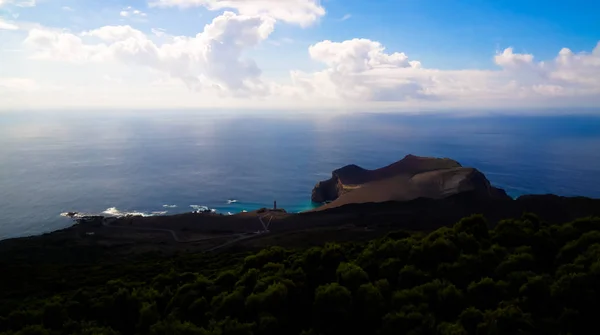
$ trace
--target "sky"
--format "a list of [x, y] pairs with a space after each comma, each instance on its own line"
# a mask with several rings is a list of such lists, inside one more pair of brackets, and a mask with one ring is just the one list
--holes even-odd
[[510, 109], [561, 108], [568, 110], [600, 107], [600, 2], [587, 0], [558, 1], [415, 0], [83, 0], [0, 0], [0, 110], [40, 109], [157, 108], [217, 108], [315, 110], [321, 109], [402, 110], [437, 109]]

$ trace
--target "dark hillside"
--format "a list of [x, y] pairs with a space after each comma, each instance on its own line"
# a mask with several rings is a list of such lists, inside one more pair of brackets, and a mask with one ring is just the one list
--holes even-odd
[[[481, 216], [470, 216], [449, 227], [440, 228], [427, 234], [398, 231], [364, 242], [331, 243], [307, 249], [265, 248], [257, 252], [145, 254], [123, 258], [110, 257], [110, 252], [104, 248], [81, 247], [71, 250], [78, 258], [65, 260], [58, 246], [46, 245], [45, 259], [27, 264], [28, 248], [21, 248], [18, 254], [5, 247], [1, 253], [0, 334], [202, 334], [305, 334], [587, 334], [595, 328], [600, 302], [600, 218], [588, 218], [554, 224], [530, 213], [518, 218], [499, 221], [494, 228]], [[524, 197], [516, 202], [515, 211], [542, 204]], [[547, 199], [547, 206], [556, 207], [571, 200], [557, 197]], [[420, 199], [412, 203], [427, 208], [428, 200]], [[465, 199], [453, 198], [455, 206]], [[37, 240], [28, 240], [32, 248]]]

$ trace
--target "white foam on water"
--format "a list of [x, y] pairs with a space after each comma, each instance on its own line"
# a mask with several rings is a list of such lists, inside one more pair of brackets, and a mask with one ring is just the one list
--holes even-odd
[[[167, 214], [167, 211], [154, 211], [150, 213], [135, 211], [129, 212], [125, 212], [120, 210], [115, 207], [111, 207], [103, 211], [100, 215], [102, 215], [113, 217], [134, 216], [150, 217], [155, 216], [162, 216]], [[59, 214], [62, 216], [75, 219], [78, 219], [86, 217], [99, 215], [100, 214], [94, 214], [74, 212], [64, 212]]]
[[65, 213], [61, 213], [60, 216], [72, 218], [81, 218], [85, 216], [87, 216], [87, 214], [80, 213], [76, 212], [63, 212]]
[[156, 211], [151, 213], [153, 217], [154, 216], [162, 216], [167, 214], [169, 212], [165, 211]]
[[227, 215], [231, 216], [234, 215], [233, 213], [229, 212], [227, 212]]
[[151, 214], [146, 213], [142, 212], [135, 212], [137, 211], [129, 212], [123, 212], [119, 210], [115, 207], [111, 207], [102, 212], [104, 214], [110, 216], [118, 217], [125, 216], [139, 216], [148, 217], [153, 215]]
[[239, 201], [235, 199], [230, 199], [226, 201], [228, 202], [226, 203], [231, 204], [236, 203]]
[[190, 205], [191, 208], [197, 211], [206, 211], [210, 209], [206, 206], [198, 205]]
[[104, 214], [110, 215], [113, 216], [119, 216], [123, 214], [115, 207], [111, 207], [102, 212]]
[[216, 213], [217, 211], [216, 209], [212, 209], [206, 206], [200, 205], [190, 205], [191, 208], [194, 209], [195, 212], [207, 212]]
[[[116, 207], [111, 207], [106, 209], [99, 214], [81, 213], [73, 211], [74, 212], [64, 212], [59, 214], [63, 217], [66, 217], [76, 219], [92, 216], [100, 215], [101, 216], [113, 217], [138, 216], [146, 217], [159, 216], [163, 216], [168, 214], [168, 211], [165, 210], [161, 211], [143, 212], [139, 211], [124, 211], [120, 210]], [[212, 213], [216, 213], [217, 211], [206, 206], [198, 205], [190, 205], [195, 211], [202, 212], [210, 211]], [[162, 208], [176, 208], [178, 205], [163, 205]]]

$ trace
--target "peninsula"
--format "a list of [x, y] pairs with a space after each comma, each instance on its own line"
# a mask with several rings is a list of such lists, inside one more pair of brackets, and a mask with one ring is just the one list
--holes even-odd
[[330, 179], [317, 183], [312, 192], [312, 201], [319, 203], [328, 203], [317, 210], [323, 210], [338, 207], [349, 204], [378, 203], [389, 201], [408, 201], [420, 198], [439, 199], [465, 192], [473, 192], [479, 197], [489, 199], [509, 199], [505, 191], [492, 186], [483, 173], [474, 168], [464, 167], [456, 161], [448, 158], [436, 158], [408, 155], [401, 160], [387, 166], [374, 170], [367, 170], [356, 165], [349, 165], [333, 171]]

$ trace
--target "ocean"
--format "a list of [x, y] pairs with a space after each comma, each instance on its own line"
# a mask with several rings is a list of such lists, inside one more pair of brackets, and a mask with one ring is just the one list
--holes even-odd
[[0, 112], [0, 239], [34, 235], [68, 227], [73, 222], [60, 214], [69, 211], [110, 215], [129, 213], [152, 215], [176, 214], [206, 207], [224, 214], [232, 214], [272, 206], [273, 201], [290, 212], [298, 212], [312, 208], [311, 191], [316, 182], [330, 177], [332, 170], [348, 164], [356, 164], [366, 168], [378, 168], [398, 160], [409, 154], [451, 158], [482, 171], [495, 186], [503, 188], [512, 196], [550, 193], [567, 196], [600, 197], [600, 116], [508, 116], [504, 115], [464, 116], [460, 113], [436, 114], [379, 114], [359, 113], [343, 115], [241, 112], [229, 111], [124, 111], [118, 112], [72, 111], [68, 112]]

